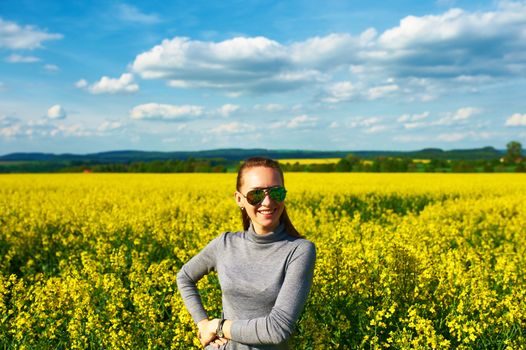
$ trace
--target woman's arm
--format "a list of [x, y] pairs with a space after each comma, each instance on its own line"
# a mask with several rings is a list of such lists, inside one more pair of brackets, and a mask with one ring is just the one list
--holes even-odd
[[[304, 307], [312, 282], [316, 254], [314, 244], [308, 240], [297, 249], [295, 255], [289, 263], [283, 283], [273, 308], [267, 316], [263, 317], [245, 320], [226, 320], [223, 325], [224, 337], [241, 343], [250, 344], [278, 344], [288, 339], [294, 330], [296, 322]], [[207, 330], [213, 332], [217, 329], [218, 319], [214, 319], [207, 323]]]
[[216, 265], [216, 246], [219, 236], [212, 241], [196, 255], [187, 262], [180, 270], [177, 275], [177, 286], [186, 307], [196, 324], [205, 319], [209, 318], [203, 306], [196, 284], [203, 276], [215, 269]]

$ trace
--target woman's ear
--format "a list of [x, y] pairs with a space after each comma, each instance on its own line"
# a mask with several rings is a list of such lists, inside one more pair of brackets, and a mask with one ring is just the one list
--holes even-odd
[[236, 204], [241, 208], [243, 207], [243, 203], [242, 201], [243, 197], [237, 190], [234, 194], [235, 200], [236, 200]]

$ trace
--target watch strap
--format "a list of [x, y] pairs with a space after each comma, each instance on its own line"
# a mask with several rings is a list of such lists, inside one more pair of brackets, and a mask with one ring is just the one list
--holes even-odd
[[224, 337], [223, 326], [223, 325], [225, 321], [224, 317], [224, 313], [222, 313], [221, 318], [219, 321], [218, 326], [216, 330], [216, 333], [219, 338], [223, 338]]

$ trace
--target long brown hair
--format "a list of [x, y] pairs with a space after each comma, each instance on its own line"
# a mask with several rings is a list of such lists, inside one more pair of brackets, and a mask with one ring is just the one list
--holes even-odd
[[[279, 174], [281, 178], [282, 183], [284, 186], [284, 177], [283, 172], [278, 162], [269, 158], [261, 157], [252, 157], [245, 160], [241, 166], [238, 171], [236, 184], [236, 188], [239, 192], [243, 183], [243, 178], [244, 172], [248, 169], [256, 167], [265, 167], [275, 169]], [[285, 206], [280, 217], [280, 222], [284, 223], [287, 233], [291, 236], [299, 238], [303, 237], [296, 229], [293, 225], [288, 215]], [[247, 231], [250, 226], [250, 219], [248, 215], [245, 210], [241, 210], [243, 229]]]

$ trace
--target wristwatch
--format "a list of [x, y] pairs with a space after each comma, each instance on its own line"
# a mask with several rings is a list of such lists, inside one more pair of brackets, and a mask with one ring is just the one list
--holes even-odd
[[223, 325], [225, 321], [224, 316], [222, 315], [220, 320], [219, 321], [218, 326], [216, 330], [216, 333], [219, 338], [223, 338], [224, 337], [223, 326]]

